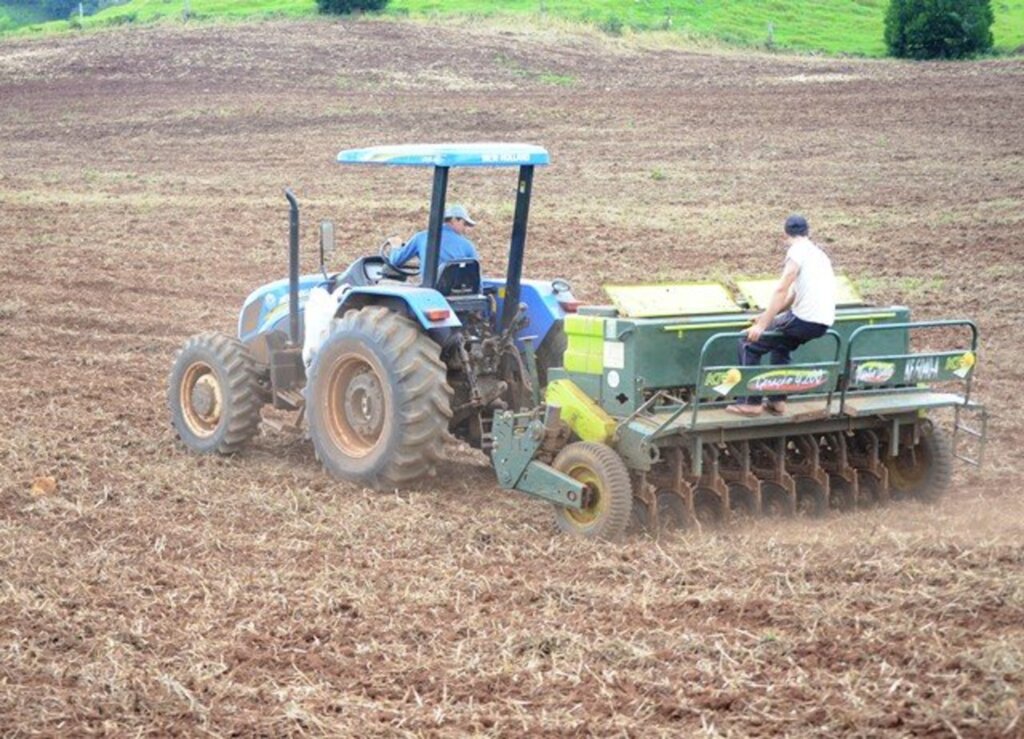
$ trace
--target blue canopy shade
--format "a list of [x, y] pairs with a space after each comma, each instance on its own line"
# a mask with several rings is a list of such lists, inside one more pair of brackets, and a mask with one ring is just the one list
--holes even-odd
[[502, 167], [530, 165], [547, 165], [550, 160], [548, 153], [543, 147], [524, 144], [490, 143], [470, 144], [424, 144], [381, 146], [341, 151], [336, 158], [339, 163], [369, 164], [403, 166], [480, 167]]

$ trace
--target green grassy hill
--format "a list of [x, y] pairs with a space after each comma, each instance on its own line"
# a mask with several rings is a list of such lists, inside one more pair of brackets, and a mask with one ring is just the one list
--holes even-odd
[[[592, 24], [612, 34], [656, 30], [720, 42], [728, 45], [873, 56], [883, 56], [882, 26], [887, 0], [661, 0], [606, 0], [599, 2], [580, 0], [392, 0], [385, 15], [422, 17], [463, 16], [515, 19], [529, 18], [538, 23], [549, 16]], [[123, 5], [112, 7], [84, 19], [83, 26], [88, 27], [135, 22], [151, 22], [165, 18], [181, 18], [186, 5], [196, 18], [298, 16], [315, 14], [315, 0], [131, 0]], [[994, 0], [996, 19], [994, 31], [997, 49], [1006, 52], [1024, 46], [1024, 0]], [[56, 31], [74, 25], [63, 21], [44, 23], [21, 7], [11, 15], [11, 6], [0, 4], [0, 33], [20, 25], [22, 32]]]

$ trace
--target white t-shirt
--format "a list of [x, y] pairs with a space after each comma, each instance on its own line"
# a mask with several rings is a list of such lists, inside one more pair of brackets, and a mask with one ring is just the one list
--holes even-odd
[[831, 326], [835, 319], [836, 287], [835, 277], [830, 259], [824, 252], [807, 237], [797, 237], [788, 250], [786, 259], [794, 262], [800, 268], [793, 286], [795, 296], [791, 309], [796, 316], [804, 321]]

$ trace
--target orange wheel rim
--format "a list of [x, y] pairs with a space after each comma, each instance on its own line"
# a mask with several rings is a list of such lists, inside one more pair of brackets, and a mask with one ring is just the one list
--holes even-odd
[[364, 457], [378, 445], [387, 424], [387, 400], [379, 372], [364, 357], [354, 354], [346, 354], [339, 358], [331, 368], [327, 389], [327, 430], [334, 443], [347, 455], [353, 457]]
[[212, 367], [205, 362], [197, 361], [190, 365], [183, 374], [179, 390], [182, 413], [185, 423], [191, 433], [200, 438], [209, 438], [214, 434], [220, 424], [223, 412], [223, 389]]

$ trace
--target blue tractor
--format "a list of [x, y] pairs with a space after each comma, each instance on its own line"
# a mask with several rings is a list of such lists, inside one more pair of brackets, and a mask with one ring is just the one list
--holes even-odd
[[[334, 244], [334, 225], [321, 223], [320, 274], [299, 275], [299, 208], [295, 195], [285, 191], [290, 205], [289, 277], [259, 288], [246, 299], [240, 315], [237, 338], [208, 332], [190, 338], [176, 358], [169, 380], [168, 397], [173, 426], [185, 445], [196, 452], [229, 454], [239, 450], [257, 433], [264, 405], [297, 412], [296, 429], [304, 417], [318, 457], [332, 476], [379, 488], [401, 487], [435, 471], [447, 433], [490, 453], [494, 414], [538, 407], [548, 369], [560, 365], [566, 342], [562, 319], [578, 306], [565, 280], [523, 280], [522, 271], [534, 169], [549, 163], [549, 154], [538, 146], [507, 144], [387, 146], [341, 151], [338, 162], [355, 165], [430, 167], [433, 173], [425, 262], [416, 269], [392, 264], [385, 244], [379, 254], [360, 257], [341, 273], [330, 273], [324, 263]], [[470, 258], [442, 264], [439, 254], [450, 170], [459, 167], [512, 167], [517, 170], [516, 201], [505, 277], [483, 278], [479, 262]]]
[[[552, 503], [558, 527], [571, 534], [595, 539], [615, 539], [634, 519], [651, 529], [757, 515], [809, 515], [883, 504], [898, 497], [935, 501], [950, 487], [954, 460], [981, 465], [988, 415], [970, 394], [979, 347], [978, 327], [967, 319], [913, 322], [908, 307], [867, 305], [853, 290], [838, 303], [834, 328], [797, 351], [794, 364], [738, 366], [734, 348], [776, 281], [738, 281], [739, 298], [718, 282], [606, 287], [615, 305], [578, 306], [566, 282], [523, 280], [522, 270], [534, 169], [549, 162], [545, 150], [528, 145], [382, 147], [341, 152], [339, 162], [433, 167], [433, 190], [421, 275], [391, 262], [386, 247], [333, 275], [323, 266], [334, 242], [333, 225], [321, 224], [321, 273], [299, 277], [297, 201], [290, 192], [290, 277], [257, 290], [244, 302], [237, 338], [207, 332], [189, 339], [172, 368], [168, 393], [173, 425], [188, 447], [199, 452], [234, 453], [256, 433], [265, 403], [303, 415], [318, 457], [333, 476], [380, 488], [398, 488], [434, 471], [449, 433], [488, 453], [500, 486]], [[449, 172], [458, 167], [516, 167], [516, 200], [506, 276], [483, 279], [476, 259], [441, 262], [442, 228]], [[775, 393], [790, 395], [786, 415], [740, 418], [724, 409], [737, 396]], [[916, 351], [910, 335], [938, 331], [952, 343], [942, 350]], [[953, 411], [952, 435], [926, 416], [939, 408]]]

